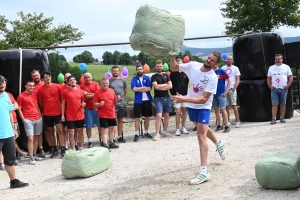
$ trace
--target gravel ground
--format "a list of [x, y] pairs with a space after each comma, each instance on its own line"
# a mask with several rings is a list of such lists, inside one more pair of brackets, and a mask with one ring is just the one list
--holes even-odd
[[[48, 154], [46, 159], [33, 166], [28, 164], [28, 159], [21, 159], [22, 165], [16, 167], [17, 176], [20, 180], [29, 182], [31, 186], [20, 189], [9, 189], [9, 180], [5, 171], [0, 171], [0, 199], [131, 199], [260, 199], [299, 199], [299, 188], [294, 190], [284, 190], [280, 191], [264, 189], [256, 182], [254, 166], [264, 155], [280, 152], [290, 152], [299, 153], [300, 135], [300, 114], [295, 112], [293, 118], [288, 120], [286, 124], [279, 123], [271, 126], [269, 122], [255, 123], [242, 123], [241, 128], [232, 127], [231, 132], [227, 133], [216, 132], [217, 137], [226, 141], [227, 158], [223, 162], [215, 149], [215, 145], [209, 142], [209, 149], [208, 167], [211, 172], [212, 179], [200, 185], [189, 185], [189, 181], [199, 169], [199, 149], [196, 135], [193, 129], [193, 124], [188, 122], [186, 127], [191, 133], [187, 135], [176, 136], [169, 138], [164, 138], [157, 142], [144, 138], [137, 142], [133, 142], [133, 124], [126, 124], [124, 130], [127, 143], [120, 144], [120, 148], [111, 150], [111, 168], [93, 177], [81, 179], [65, 179], [61, 174], [61, 164], [62, 160], [58, 158], [50, 159]], [[175, 128], [174, 118], [171, 118], [169, 132], [175, 136]], [[94, 140], [94, 148], [100, 148], [96, 130], [93, 134]], [[154, 133], [154, 121], [151, 121], [150, 133]], [[211, 122], [212, 129], [216, 128], [215, 121], [213, 118]]]

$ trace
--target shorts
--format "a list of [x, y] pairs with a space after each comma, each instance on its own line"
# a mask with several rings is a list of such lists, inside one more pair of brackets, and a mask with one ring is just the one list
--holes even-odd
[[115, 115], [117, 119], [121, 118], [125, 118], [123, 117], [127, 116], [127, 106], [125, 102], [123, 103], [119, 103], [121, 102], [115, 104], [116, 115]]
[[222, 108], [220, 109], [226, 108], [226, 97], [222, 95], [218, 96], [213, 95], [215, 96], [213, 98], [213, 102], [212, 104], [213, 108]]
[[271, 90], [271, 95], [272, 105], [286, 104], [286, 100], [288, 91], [287, 89], [278, 89], [280, 88]]
[[209, 109], [198, 109], [189, 108], [187, 109], [188, 111], [189, 116], [190, 120], [190, 121], [202, 124], [209, 124], [210, 122], [210, 118], [211, 110]]
[[53, 116], [45, 116], [44, 114], [44, 120], [46, 127], [52, 127], [57, 124], [60, 123], [62, 123], [61, 119], [61, 115]]
[[226, 95], [226, 106], [235, 105], [237, 105], [237, 94], [236, 89], [233, 93], [232, 89], [229, 89], [227, 94]]
[[98, 118], [98, 113], [97, 109], [93, 110], [95, 109], [85, 109], [84, 112], [85, 118], [86, 128], [90, 128], [94, 127], [95, 123], [97, 127], [100, 127], [99, 116]]
[[174, 103], [174, 107], [177, 109], [178, 108], [182, 108], [180, 107], [185, 108], [186, 106], [184, 102], [182, 103]]
[[156, 113], [169, 113], [173, 111], [172, 107], [171, 100], [170, 96], [166, 96], [168, 97], [155, 97], [154, 101], [155, 105]]
[[99, 118], [100, 123], [100, 127], [103, 128], [107, 128], [113, 126], [117, 126], [116, 120], [115, 118], [111, 119], [105, 118]]
[[152, 105], [149, 100], [147, 101], [142, 101], [142, 104], [136, 104], [135, 102], [134, 107], [134, 117], [136, 118], [140, 118], [142, 113], [142, 116], [147, 117], [153, 116], [152, 115]]
[[42, 117], [38, 120], [34, 120], [32, 121], [25, 118], [24, 121], [24, 128], [27, 136], [37, 136], [41, 134], [43, 130], [43, 122]]
[[68, 121], [66, 121], [66, 124], [68, 129], [83, 128], [85, 123], [85, 121], [83, 118], [82, 120]]
[[16, 158], [16, 153], [15, 140], [14, 136], [12, 137], [7, 138], [3, 139], [0, 139], [0, 153], [2, 150], [2, 153], [4, 157], [4, 164], [9, 166], [13, 166], [14, 163]]

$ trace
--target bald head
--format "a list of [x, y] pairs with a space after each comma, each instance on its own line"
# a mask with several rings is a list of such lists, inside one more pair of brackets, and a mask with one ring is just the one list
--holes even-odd
[[233, 62], [233, 56], [229, 55], [228, 55], [226, 59], [226, 62], [227, 66], [231, 66]]
[[89, 72], [85, 73], [84, 76], [83, 74], [85, 82], [88, 84], [90, 84], [92, 81], [92, 77], [91, 73], [87, 73]]

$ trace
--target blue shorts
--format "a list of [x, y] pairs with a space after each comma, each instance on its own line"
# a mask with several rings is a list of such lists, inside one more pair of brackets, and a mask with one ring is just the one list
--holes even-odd
[[219, 96], [215, 96], [214, 94], [213, 101], [213, 108], [226, 108], [226, 96], [221, 95]]
[[173, 111], [172, 108], [171, 100], [170, 96], [166, 96], [168, 97], [163, 98], [165, 97], [155, 97], [154, 101], [155, 105], [156, 113], [169, 113]]
[[85, 124], [86, 128], [93, 128], [94, 126], [95, 123], [97, 127], [100, 127], [100, 125], [97, 109], [93, 110], [94, 109], [86, 109], [84, 110], [85, 120]]
[[210, 118], [211, 110], [209, 109], [199, 109], [187, 108], [190, 120], [190, 121], [202, 124], [209, 124], [210, 122]]
[[286, 100], [288, 91], [287, 89], [275, 89], [271, 90], [271, 95], [272, 105], [286, 104]]

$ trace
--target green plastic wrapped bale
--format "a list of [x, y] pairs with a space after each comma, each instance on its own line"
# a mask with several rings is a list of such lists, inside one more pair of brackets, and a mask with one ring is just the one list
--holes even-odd
[[81, 151], [75, 151], [69, 150], [65, 155], [62, 161], [62, 167], [61, 165], [62, 175], [66, 178], [77, 178], [90, 177], [100, 173], [104, 171], [110, 167], [110, 154], [107, 148], [104, 148], [101, 147], [97, 148], [93, 148], [85, 149]]
[[173, 15], [167, 11], [156, 8], [146, 4], [146, 5], [141, 5], [136, 14], [135, 22], [133, 28], [130, 38], [130, 43], [133, 50], [137, 50], [158, 57], [167, 58], [171, 56], [177, 56], [180, 52], [183, 44], [185, 31], [185, 22], [184, 18], [178, 15]]
[[256, 164], [255, 168], [255, 172], [256, 178], [258, 182], [263, 188], [274, 189], [291, 189], [296, 188], [300, 186], [300, 175], [299, 177], [300, 169], [300, 155], [293, 153], [277, 153], [279, 154], [268, 155], [264, 157]]

